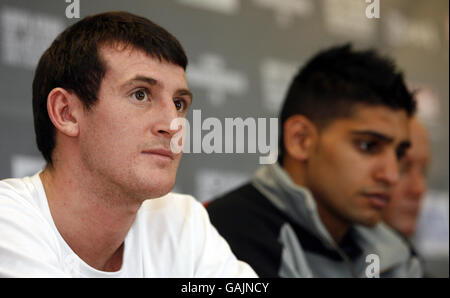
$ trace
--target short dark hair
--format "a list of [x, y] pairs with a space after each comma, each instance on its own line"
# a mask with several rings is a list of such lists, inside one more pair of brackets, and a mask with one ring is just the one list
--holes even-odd
[[99, 53], [100, 47], [106, 45], [120, 45], [129, 46], [143, 51], [150, 56], [180, 66], [185, 70], [187, 65], [187, 58], [183, 48], [176, 38], [163, 28], [147, 19], [127, 12], [108, 12], [87, 17], [69, 27], [58, 36], [43, 54], [37, 66], [33, 82], [33, 114], [37, 145], [45, 160], [52, 165], [52, 155], [55, 145], [55, 128], [50, 119], [47, 110], [47, 96], [53, 88], [60, 87], [75, 93], [83, 103], [87, 110], [96, 102], [99, 88], [106, 71], [106, 65]]
[[325, 128], [329, 123], [338, 118], [349, 117], [356, 103], [377, 106], [386, 106], [394, 110], [405, 110], [409, 116], [414, 115], [416, 104], [412, 94], [408, 90], [404, 81], [403, 74], [397, 70], [392, 60], [388, 58], [379, 56], [374, 50], [356, 51], [352, 50], [351, 43], [346, 45], [333, 47], [317, 54], [304, 66], [294, 78], [288, 90], [280, 115], [279, 163], [282, 164], [285, 152], [284, 143], [283, 125], [287, 119], [294, 115], [299, 114], [303, 115], [313, 122], [319, 130]]

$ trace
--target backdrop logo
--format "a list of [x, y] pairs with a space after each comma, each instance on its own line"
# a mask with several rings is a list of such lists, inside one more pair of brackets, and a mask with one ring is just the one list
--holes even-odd
[[80, 1], [78, 0], [65, 0], [66, 3], [70, 3], [72, 4], [68, 5], [65, 11], [66, 17], [70, 19], [76, 18], [80, 18]]
[[420, 48], [434, 52], [436, 52], [440, 50], [442, 42], [439, 33], [439, 29], [433, 21], [423, 20], [416, 20], [408, 17], [396, 10], [391, 10], [388, 15], [385, 22], [383, 22], [386, 40], [389, 45], [395, 47], [415, 47]]
[[269, 58], [263, 60], [260, 67], [262, 95], [263, 106], [266, 110], [274, 113], [278, 111], [292, 79], [296, 72], [300, 68], [300, 63], [289, 61], [282, 61], [278, 59]]
[[213, 54], [203, 54], [198, 62], [190, 65], [187, 71], [187, 78], [190, 85], [206, 90], [209, 99], [214, 106], [219, 106], [223, 104], [227, 98], [227, 94], [238, 96], [241, 96], [245, 94], [249, 85], [247, 77], [239, 71], [228, 69], [225, 64], [225, 60], [220, 56]]
[[266, 8], [274, 10], [276, 23], [282, 27], [286, 27], [292, 24], [294, 20], [295, 16], [303, 17], [312, 15], [314, 11], [314, 6], [313, 1], [309, 0], [285, 0], [281, 1], [265, 0], [253, 0], [255, 4], [260, 6]]
[[179, 0], [179, 2], [193, 7], [205, 9], [225, 14], [235, 14], [239, 11], [240, 7], [240, 0]]
[[376, 254], [370, 254], [368, 255], [367, 255], [365, 260], [368, 264], [366, 268], [365, 273], [366, 277], [371, 278], [379, 278], [380, 276], [380, 259], [378, 255]]
[[364, 0], [325, 0], [323, 4], [324, 9], [323, 13], [325, 29], [329, 32], [336, 35], [348, 38], [366, 41], [370, 41], [376, 33], [378, 22], [374, 22], [365, 15], [369, 12], [371, 17], [372, 13], [371, 6], [376, 5], [375, 2], [367, 6]]
[[44, 51], [51, 43], [58, 33], [62, 31], [64, 27], [64, 23], [60, 19], [42, 14], [31, 13], [17, 8], [5, 7], [0, 14], [0, 27], [3, 30], [0, 42], [1, 51], [2, 55], [2, 59], [6, 64], [14, 66], [22, 66], [31, 69], [35, 67], [40, 57]]

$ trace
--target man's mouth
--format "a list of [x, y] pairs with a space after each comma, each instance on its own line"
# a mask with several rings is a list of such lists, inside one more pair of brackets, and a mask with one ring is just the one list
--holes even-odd
[[148, 154], [152, 155], [165, 159], [170, 160], [168, 159], [173, 160], [175, 159], [175, 155], [171, 150], [163, 148], [157, 148], [153, 149], [150, 149], [142, 151], [143, 154]]
[[364, 196], [369, 199], [370, 202], [372, 206], [378, 209], [383, 209], [389, 203], [390, 199], [390, 194], [385, 192], [366, 192], [368, 193], [363, 193], [363, 197]]

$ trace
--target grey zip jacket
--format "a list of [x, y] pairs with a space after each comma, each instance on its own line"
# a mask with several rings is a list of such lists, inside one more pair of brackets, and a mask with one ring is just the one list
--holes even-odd
[[356, 224], [351, 227], [338, 245], [329, 234], [319, 217], [316, 204], [309, 190], [294, 183], [278, 163], [260, 167], [252, 181], [208, 204], [207, 208], [212, 222], [223, 237], [227, 240], [236, 256], [250, 264], [260, 277], [422, 277], [423, 273], [421, 262], [408, 243], [397, 233], [382, 222], [373, 227], [367, 227]]

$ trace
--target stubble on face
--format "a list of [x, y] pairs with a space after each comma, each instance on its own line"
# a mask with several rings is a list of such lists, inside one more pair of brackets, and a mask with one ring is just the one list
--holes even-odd
[[[100, 193], [109, 192], [112, 197], [128, 196], [138, 200], [160, 197], [170, 191], [175, 182], [176, 174], [181, 154], [175, 156], [169, 162], [160, 156], [148, 154], [143, 154], [143, 151], [169, 147], [170, 141], [168, 126], [170, 119], [178, 115], [173, 106], [172, 97], [175, 91], [187, 87], [184, 70], [180, 67], [154, 58], [139, 50], [126, 48], [102, 47], [100, 53], [107, 66], [107, 71], [102, 81], [98, 95], [98, 102], [85, 115], [81, 128], [80, 149], [84, 168], [91, 178], [93, 184], [98, 186]], [[139, 88], [145, 88], [152, 91], [152, 99], [145, 103], [137, 103], [132, 92]], [[153, 78], [158, 82], [157, 86], [142, 82], [134, 84], [126, 84], [137, 76]]]

